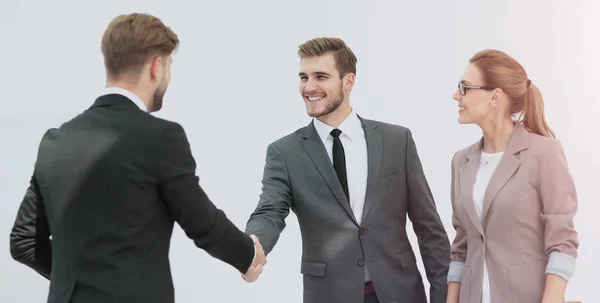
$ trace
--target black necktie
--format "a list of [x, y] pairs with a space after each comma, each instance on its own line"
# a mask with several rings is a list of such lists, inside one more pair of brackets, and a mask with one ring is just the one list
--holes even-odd
[[345, 156], [344, 149], [339, 136], [342, 132], [338, 129], [333, 129], [330, 134], [332, 135], [333, 139], [333, 146], [332, 150], [333, 158], [333, 165], [343, 189], [346, 196], [349, 201], [349, 195], [347, 177]]

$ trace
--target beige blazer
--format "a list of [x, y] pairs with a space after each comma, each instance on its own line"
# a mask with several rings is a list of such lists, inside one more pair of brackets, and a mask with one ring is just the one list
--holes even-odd
[[546, 273], [556, 274], [568, 280], [573, 274], [579, 241], [574, 227], [573, 218], [578, 208], [575, 188], [560, 141], [530, 133], [518, 123], [499, 164], [490, 181], [485, 194], [481, 222], [476, 213], [473, 197], [473, 189], [476, 173], [479, 167], [483, 139], [455, 154], [452, 161], [451, 191], [453, 212], [453, 225], [457, 233], [452, 245], [452, 261], [448, 281], [460, 282], [460, 303], [481, 303], [484, 257], [487, 261], [492, 302], [507, 303], [524, 303], [541, 302], [545, 284]]

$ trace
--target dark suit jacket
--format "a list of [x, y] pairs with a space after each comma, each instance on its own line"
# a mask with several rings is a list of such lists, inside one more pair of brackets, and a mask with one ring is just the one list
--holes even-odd
[[224, 213], [213, 204], [199, 185], [195, 172], [196, 166], [185, 132], [179, 124], [158, 118], [140, 110], [132, 101], [121, 95], [113, 94], [99, 97], [92, 107], [56, 129], [47, 130], [41, 141], [34, 172], [24, 198], [20, 206], [10, 237], [10, 246], [12, 257], [51, 280], [48, 302], [59, 303], [127, 302], [162, 303], [174, 302], [174, 292], [168, 255], [174, 222], [178, 222], [187, 235], [200, 248], [244, 273], [250, 266], [254, 253], [253, 241], [227, 219]]
[[249, 220], [246, 230], [247, 234], [256, 234], [268, 254], [272, 251], [285, 225], [285, 220], [291, 209], [297, 216], [302, 237], [302, 259], [300, 269], [304, 277], [304, 303], [362, 303], [364, 299], [365, 263], [368, 268], [379, 302], [400, 302], [423, 303], [426, 299], [422, 277], [417, 267], [417, 261], [405, 230], [407, 215], [411, 220], [418, 239], [421, 254], [430, 284], [430, 302], [441, 303], [446, 301], [448, 271], [450, 259], [450, 245], [446, 232], [437, 212], [411, 133], [407, 128], [361, 118], [367, 144], [368, 162], [368, 174], [365, 204], [361, 224], [357, 223], [323, 144], [312, 124], [278, 140], [268, 146], [259, 204]]

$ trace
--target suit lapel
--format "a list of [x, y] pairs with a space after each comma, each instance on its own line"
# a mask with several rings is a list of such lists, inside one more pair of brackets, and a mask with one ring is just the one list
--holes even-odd
[[328, 155], [324, 145], [314, 127], [313, 122], [304, 129], [302, 145], [328, 186], [344, 209], [356, 224], [358, 224], [355, 218], [347, 198], [344, 193]]
[[479, 166], [481, 145], [483, 141], [481, 140], [478, 144], [470, 148], [465, 154], [468, 159], [466, 164], [459, 168], [460, 199], [465, 208], [469, 218], [480, 233], [483, 235], [483, 230], [481, 222], [478, 217], [475, 208], [473, 196], [473, 190], [477, 172]]
[[507, 145], [506, 151], [499, 163], [490, 180], [484, 196], [482, 215], [482, 221], [486, 220], [486, 216], [498, 193], [502, 189], [515, 173], [518, 169], [521, 163], [519, 157], [519, 153], [528, 147], [527, 132], [518, 122]]
[[364, 222], [373, 204], [373, 195], [377, 190], [381, 167], [383, 154], [383, 143], [381, 130], [377, 128], [377, 126], [359, 117], [363, 125], [367, 147], [368, 161], [368, 173], [364, 209], [362, 217], [362, 222]]
[[520, 166], [519, 153], [528, 148], [528, 132], [517, 122], [513, 133], [507, 145], [506, 151], [491, 178], [485, 192], [482, 213], [482, 219], [479, 221], [475, 208], [473, 197], [473, 188], [480, 162], [483, 139], [466, 151], [465, 155], [468, 159], [467, 163], [459, 169], [459, 179], [461, 191], [460, 196], [469, 217], [480, 233], [484, 235], [481, 221], [485, 222], [488, 213], [497, 195], [500, 191], [514, 175]]

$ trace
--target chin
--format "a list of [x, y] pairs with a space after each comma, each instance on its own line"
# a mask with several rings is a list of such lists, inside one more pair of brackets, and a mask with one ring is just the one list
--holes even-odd
[[471, 120], [465, 117], [460, 116], [457, 120], [459, 124], [469, 124], [474, 123]]
[[307, 110], [306, 108], [307, 114], [308, 116], [316, 118], [322, 116], [324, 111], [321, 109], [314, 109], [309, 107], [311, 106], [307, 106]]
[[313, 118], [318, 118], [322, 116], [323, 114], [321, 112], [307, 111], [307, 115]]

